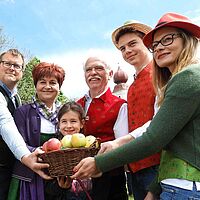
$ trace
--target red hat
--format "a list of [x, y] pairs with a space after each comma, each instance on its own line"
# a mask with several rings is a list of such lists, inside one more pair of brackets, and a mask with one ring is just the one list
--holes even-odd
[[153, 36], [156, 31], [157, 30], [162, 27], [171, 27], [180, 28], [187, 31], [188, 32], [192, 34], [190, 35], [196, 36], [194, 37], [200, 38], [200, 28], [199, 26], [194, 24], [191, 20], [184, 16], [179, 14], [173, 13], [166, 13], [166, 14], [162, 16], [153, 30], [151, 30], [148, 34], [147, 33], [143, 39], [143, 41], [146, 47], [148, 47], [152, 44], [153, 40]]

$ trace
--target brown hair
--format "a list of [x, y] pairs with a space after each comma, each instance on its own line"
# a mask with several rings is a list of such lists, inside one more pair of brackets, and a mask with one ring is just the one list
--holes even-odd
[[65, 72], [63, 68], [55, 64], [51, 63], [42, 62], [35, 66], [32, 72], [33, 82], [34, 80], [34, 83], [35, 87], [38, 81], [39, 80], [44, 77], [50, 77], [54, 76], [57, 80], [59, 84], [59, 87], [61, 87], [63, 83], [65, 76]]
[[74, 101], [70, 101], [66, 103], [60, 108], [60, 109], [58, 113], [58, 121], [60, 121], [60, 120], [64, 114], [71, 110], [79, 114], [79, 118], [80, 120], [85, 119], [85, 112], [81, 105], [78, 103]]
[[[65, 103], [60, 109], [57, 116], [58, 118], [58, 125], [61, 119], [64, 114], [70, 111], [76, 112], [78, 114], [79, 118], [80, 121], [85, 120], [85, 112], [81, 105], [78, 103], [74, 101], [70, 101], [66, 103]], [[63, 137], [61, 133], [58, 133], [58, 137], [61, 138]], [[83, 128], [79, 131], [82, 133], [84, 132]]]
[[115, 38], [116, 43], [118, 44], [120, 37], [121, 37], [126, 34], [130, 33], [134, 33], [135, 34], [142, 39], [144, 39], [142, 38], [146, 35], [145, 34], [137, 30], [136, 30], [132, 27], [127, 27], [123, 28], [120, 30], [119, 31], [116, 35]]
[[23, 55], [19, 50], [15, 49], [10, 49], [4, 52], [0, 55], [0, 61], [2, 61], [2, 57], [6, 54], [10, 54], [15, 57], [21, 56], [20, 57], [22, 58], [23, 64], [23, 69], [24, 67], [24, 56]]

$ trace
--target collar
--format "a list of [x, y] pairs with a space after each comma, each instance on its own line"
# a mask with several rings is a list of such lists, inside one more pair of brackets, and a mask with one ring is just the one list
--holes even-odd
[[152, 65], [152, 62], [151, 62], [145, 66], [137, 73], [136, 72], [133, 76], [135, 81], [138, 77], [142, 76], [142, 75], [146, 70], [147, 72]]
[[9, 96], [9, 97], [13, 97], [14, 96], [17, 94], [17, 87], [15, 87], [12, 91], [5, 85], [7, 84], [4, 84], [0, 79], [0, 86], [2, 86], [6, 92]]
[[[105, 102], [106, 100], [107, 102], [109, 98], [112, 94], [111, 90], [110, 89], [109, 87], [108, 89], [101, 94], [95, 97], [94, 100], [96, 98], [100, 99]], [[86, 96], [84, 96], [86, 101], [92, 101], [92, 99], [89, 94], [89, 92], [84, 95]]]

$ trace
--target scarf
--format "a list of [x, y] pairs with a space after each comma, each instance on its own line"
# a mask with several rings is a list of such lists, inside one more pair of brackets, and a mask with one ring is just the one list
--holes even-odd
[[48, 120], [55, 125], [57, 125], [58, 120], [57, 119], [57, 115], [59, 110], [61, 106], [61, 103], [58, 101], [56, 101], [54, 105], [55, 105], [55, 109], [53, 110], [52, 110], [46, 106], [46, 104], [41, 101], [36, 97], [33, 97], [32, 100], [32, 104], [33, 108], [35, 108], [40, 115], [44, 117], [44, 118]]

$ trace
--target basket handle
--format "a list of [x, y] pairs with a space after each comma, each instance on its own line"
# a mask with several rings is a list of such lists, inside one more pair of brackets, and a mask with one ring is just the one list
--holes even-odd
[[90, 195], [86, 189], [84, 185], [80, 179], [76, 179], [80, 185], [84, 192], [85, 192], [88, 199], [88, 200], [92, 200], [91, 196]]

